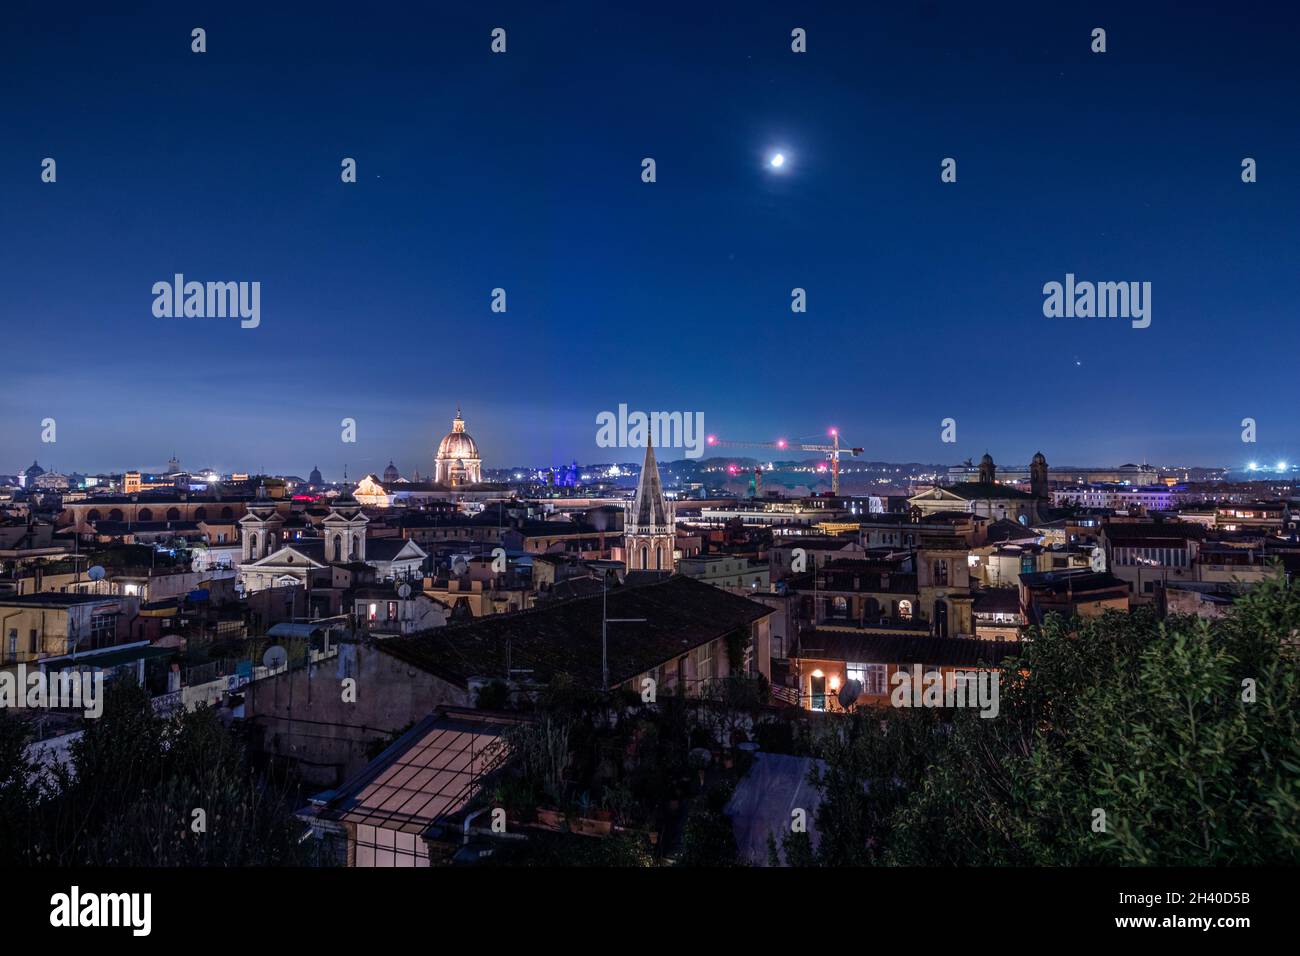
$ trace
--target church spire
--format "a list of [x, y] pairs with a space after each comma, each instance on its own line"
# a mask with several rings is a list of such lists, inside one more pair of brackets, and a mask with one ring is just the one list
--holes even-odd
[[647, 442], [646, 452], [631, 510], [631, 517], [634, 529], [648, 531], [652, 528], [660, 528], [668, 524], [668, 508], [663, 492], [662, 483], [655, 456], [652, 442]]
[[624, 559], [628, 571], [638, 570], [672, 572], [675, 561], [675, 523], [672, 511], [665, 497], [652, 443], [647, 441], [646, 453], [633, 500], [625, 506], [624, 527]]

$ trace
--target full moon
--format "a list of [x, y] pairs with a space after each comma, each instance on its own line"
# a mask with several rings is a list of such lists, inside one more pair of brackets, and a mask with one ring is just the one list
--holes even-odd
[[785, 161], [784, 155], [780, 153], [776, 153], [772, 157], [770, 161], [771, 166], [775, 168], [779, 168], [783, 166]]

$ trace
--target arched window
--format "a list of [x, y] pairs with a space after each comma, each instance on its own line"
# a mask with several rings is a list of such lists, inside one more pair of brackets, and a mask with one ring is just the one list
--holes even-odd
[[913, 615], [913, 607], [911, 601], [906, 599], [898, 601], [898, 614], [901, 619], [906, 620], [911, 620]]
[[101, 516], [99, 510], [92, 508], [87, 514], [86, 519], [91, 522], [99, 521]]
[[139, 509], [136, 520], [141, 521], [151, 521], [153, 518], [153, 514], [151, 509], [146, 507]]
[[176, 521], [180, 519], [181, 515], [179, 509], [175, 507], [170, 507], [166, 513], [166, 520], [171, 521]]
[[640, 550], [640, 564], [642, 570], [648, 569], [648, 549], [643, 545]]
[[847, 617], [848, 611], [848, 606], [847, 599], [842, 596], [836, 596], [833, 600], [833, 609], [836, 617]]
[[342, 561], [341, 553], [342, 549], [342, 536], [337, 534], [336, 534], [333, 539], [334, 548], [333, 549], [334, 556], [333, 561]]
[[354, 534], [352, 538], [352, 552], [349, 559], [359, 559], [361, 554], [360, 536]]
[[657, 546], [655, 551], [656, 557], [656, 570], [662, 570], [662, 548]]
[[194, 520], [199, 521], [204, 521], [207, 517], [207, 512], [205, 507], [200, 507], [194, 510]]
[[229, 519], [233, 517], [233, 512], [231, 508], [227, 506], [222, 508], [220, 515], [222, 519]]

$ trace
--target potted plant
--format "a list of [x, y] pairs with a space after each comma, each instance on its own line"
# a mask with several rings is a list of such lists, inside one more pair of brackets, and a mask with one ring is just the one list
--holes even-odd
[[593, 803], [588, 793], [584, 791], [577, 799], [575, 817], [573, 824], [573, 831], [589, 835], [607, 836], [612, 830], [613, 823], [612, 814], [609, 810], [597, 807]]

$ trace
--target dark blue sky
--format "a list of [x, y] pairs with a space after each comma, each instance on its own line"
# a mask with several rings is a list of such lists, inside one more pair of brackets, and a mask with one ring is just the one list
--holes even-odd
[[[991, 451], [997, 460], [1112, 464], [1132, 460], [1226, 464], [1294, 456], [1300, 184], [1300, 75], [1294, 49], [1298, 15], [1275, 3], [967, 4], [656, 3], [635, 14], [607, 4], [220, 3], [184, 4], [7, 4], [0, 39], [0, 343], [0, 472], [38, 459], [67, 471], [159, 467], [175, 452], [186, 466], [359, 474], [395, 461], [424, 473], [459, 401], [487, 465], [638, 458], [595, 447], [596, 413], [617, 408], [703, 411], [707, 430], [733, 439], [809, 436], [835, 424], [872, 459], [950, 461]], [[1045, 319], [1041, 286], [1070, 272], [1083, 279], [1152, 282], [1152, 327], [1136, 331], [1123, 319]], [[151, 286], [178, 271], [192, 279], [261, 281], [261, 327], [243, 330], [235, 319], [155, 319]], [[1257, 418], [1259, 445], [1242, 445], [1239, 421]], [[508, 29], [508, 53], [488, 52], [492, 27]], [[958, 183], [939, 183], [940, 159], [958, 159]], [[359, 183], [340, 183], [342, 157], [358, 159]], [[358, 420], [358, 444], [339, 442], [341, 418]], [[790, 313], [793, 286], [808, 289], [808, 314]], [[1108, 53], [1089, 52], [1092, 27], [1108, 29]], [[1258, 159], [1259, 183], [1240, 182], [1242, 157]], [[190, 53], [192, 27], [208, 29], [208, 53]], [[490, 289], [507, 289], [509, 312], [489, 312]], [[806, 27], [809, 53], [791, 54], [789, 33]], [[57, 445], [39, 443], [43, 417], [58, 421]], [[940, 443], [942, 418], [958, 420], [957, 445]], [[39, 182], [43, 157], [58, 160], [58, 183]], [[639, 181], [644, 156], [657, 159], [658, 183]], [[764, 165], [778, 147], [790, 160], [780, 176]]]

